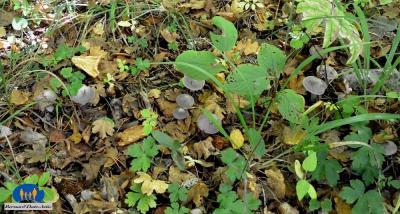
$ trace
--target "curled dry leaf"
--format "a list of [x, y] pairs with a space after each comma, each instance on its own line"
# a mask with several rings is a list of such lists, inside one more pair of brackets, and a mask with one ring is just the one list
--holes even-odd
[[207, 185], [206, 184], [202, 182], [199, 182], [196, 184], [191, 188], [190, 189], [188, 193], [188, 201], [192, 201], [195, 203], [196, 207], [201, 207], [203, 203], [203, 199], [209, 196], [209, 189]]
[[278, 206], [279, 213], [284, 214], [299, 214], [299, 211], [288, 203], [286, 202], [283, 203]]
[[268, 185], [271, 189], [275, 196], [279, 199], [283, 199], [285, 196], [286, 189], [285, 180], [283, 175], [280, 170], [275, 168], [276, 169], [269, 169], [265, 171], [265, 173], [267, 177], [267, 183]]
[[164, 116], [168, 117], [172, 117], [175, 110], [177, 106], [176, 103], [170, 102], [163, 98], [160, 98], [156, 100], [158, 106], [162, 112]]
[[169, 176], [168, 181], [172, 183], [178, 183], [180, 184], [186, 181], [196, 178], [196, 176], [192, 174], [188, 173], [184, 173], [180, 171], [177, 167], [171, 166], [169, 169], [168, 174]]
[[167, 29], [169, 28], [165, 28], [160, 32], [163, 38], [169, 43], [176, 42], [176, 40], [180, 38], [178, 34], [176, 32], [172, 32], [172, 33]]
[[161, 91], [158, 89], [151, 89], [148, 93], [148, 97], [151, 98], [159, 98], [161, 94]]
[[216, 151], [216, 150], [212, 143], [213, 142], [213, 138], [212, 137], [208, 137], [208, 138], [198, 143], [193, 144], [193, 148], [195, 155], [196, 158], [201, 158], [206, 159]]
[[73, 64], [84, 71], [89, 75], [94, 78], [96, 78], [99, 74], [100, 73], [98, 69], [98, 68], [101, 58], [100, 56], [75, 56], [71, 59], [73, 63]]
[[165, 181], [153, 179], [151, 176], [143, 172], [138, 172], [136, 173], [140, 176], [138, 178], [134, 179], [134, 183], [142, 183], [141, 190], [143, 194], [151, 195], [154, 191], [159, 194], [163, 193], [168, 189], [168, 185]]
[[307, 132], [306, 131], [299, 127], [291, 128], [292, 127], [285, 126], [283, 130], [282, 136], [283, 140], [284, 143], [290, 145], [296, 145], [300, 143], [304, 138], [307, 134]]
[[114, 122], [110, 119], [106, 117], [98, 119], [97, 120], [93, 122], [92, 132], [95, 133], [99, 133], [101, 139], [103, 139], [107, 137], [107, 135], [112, 136], [114, 132], [114, 128], [115, 126]]
[[11, 103], [18, 106], [19, 105], [23, 105], [27, 103], [29, 99], [30, 94], [29, 92], [25, 92], [15, 89], [13, 89], [12, 93], [11, 91], [10, 103]]
[[144, 127], [141, 125], [138, 125], [134, 126], [124, 130], [122, 133], [118, 133], [117, 136], [118, 140], [119, 138], [118, 146], [125, 146], [136, 142], [142, 139], [147, 136], [144, 133]]

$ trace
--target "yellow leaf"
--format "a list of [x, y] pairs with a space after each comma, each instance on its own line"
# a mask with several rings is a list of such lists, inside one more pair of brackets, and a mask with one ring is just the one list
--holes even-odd
[[159, 98], [161, 93], [162, 92], [158, 89], [151, 89], [148, 94], [148, 97], [151, 98]]
[[285, 126], [283, 130], [283, 142], [286, 144], [292, 145], [296, 145], [300, 143], [304, 138], [307, 134], [308, 133], [304, 130], [298, 127], [292, 128]]
[[232, 146], [234, 149], [238, 149], [242, 147], [244, 142], [244, 138], [240, 130], [239, 129], [235, 129], [231, 131], [230, 135]]
[[73, 63], [73, 64], [84, 71], [89, 75], [95, 78], [99, 75], [99, 71], [98, 68], [101, 58], [100, 56], [75, 56], [71, 59]]
[[285, 196], [286, 189], [285, 180], [283, 175], [279, 169], [275, 168], [276, 169], [269, 169], [265, 171], [265, 173], [267, 177], [267, 183], [268, 185], [271, 189], [275, 196], [279, 199], [283, 199]]
[[101, 22], [97, 22], [93, 29], [93, 33], [94, 33], [101, 36], [102, 35], [104, 34], [104, 27], [102, 23]]
[[2, 26], [0, 26], [0, 37], [2, 37], [6, 36], [6, 31], [4, 27]]
[[103, 139], [107, 137], [107, 135], [112, 136], [114, 132], [114, 128], [115, 124], [114, 123], [111, 119], [105, 117], [103, 118], [97, 119], [97, 120], [93, 122], [92, 132], [95, 133], [99, 133], [100, 137]]
[[29, 98], [29, 92], [25, 92], [14, 89], [11, 94], [10, 101], [12, 104], [17, 105], [22, 105], [28, 102]]
[[204, 197], [208, 197], [209, 191], [209, 189], [207, 185], [201, 182], [200, 182], [196, 184], [189, 190], [188, 195], [188, 201], [192, 201], [195, 203], [196, 207], [198, 207], [202, 206]]
[[125, 146], [136, 142], [142, 139], [147, 136], [144, 133], [144, 127], [141, 125], [137, 125], [126, 129], [122, 132], [117, 134], [117, 138], [119, 139], [118, 146]]
[[138, 178], [134, 179], [134, 183], [142, 183], [141, 190], [143, 194], [150, 195], [155, 191], [155, 192], [160, 194], [165, 192], [168, 188], [168, 184], [165, 181], [153, 179], [151, 176], [143, 172], [138, 172], [136, 173], [140, 176]]

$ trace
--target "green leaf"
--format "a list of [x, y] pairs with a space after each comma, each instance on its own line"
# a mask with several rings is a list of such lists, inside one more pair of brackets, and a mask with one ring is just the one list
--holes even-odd
[[152, 132], [152, 135], [157, 142], [166, 147], [172, 150], [178, 150], [182, 147], [181, 146], [178, 142], [173, 139], [168, 135], [162, 132], [156, 130]]
[[19, 17], [14, 17], [12, 21], [12, 25], [13, 29], [18, 31], [23, 29], [27, 27], [28, 26], [28, 22], [25, 18]]
[[59, 199], [59, 195], [57, 191], [54, 187], [48, 188], [50, 187], [41, 187], [40, 190], [41, 188], [44, 192], [44, 202], [49, 203], [54, 203], [58, 201]]
[[226, 79], [227, 80], [224, 87], [225, 90], [238, 95], [246, 97], [249, 101], [253, 97], [255, 103], [258, 98], [264, 91], [270, 87], [265, 70], [259, 66], [250, 64], [240, 64], [234, 72], [230, 73]]
[[239, 179], [246, 174], [244, 172], [246, 166], [246, 162], [245, 158], [241, 155], [235, 152], [233, 148], [229, 148], [224, 150], [221, 153], [221, 159], [228, 167], [225, 173], [232, 182], [233, 182], [237, 179]]
[[308, 191], [309, 192], [307, 192], [311, 199], [317, 199], [317, 193], [314, 187], [310, 184]]
[[339, 173], [343, 171], [343, 170], [340, 164], [337, 160], [333, 159], [327, 159], [327, 152], [318, 152], [318, 161], [317, 168], [314, 170], [312, 174], [312, 178], [318, 180], [316, 181], [321, 181], [324, 179], [326, 179], [328, 183], [331, 187], [336, 186], [339, 179]]
[[308, 194], [310, 186], [311, 186], [309, 182], [306, 180], [299, 180], [296, 185], [296, 191], [298, 199], [299, 200], [301, 200]]
[[326, 198], [321, 202], [321, 205], [322, 211], [329, 213], [331, 210], [332, 212], [332, 204], [331, 200], [330, 200]]
[[364, 194], [365, 188], [365, 187], [362, 181], [358, 180], [352, 180], [350, 181], [351, 187], [344, 187], [342, 191], [340, 192], [339, 196], [347, 202], [347, 203], [352, 204], [357, 200]]
[[34, 175], [29, 176], [25, 178], [23, 183], [28, 184], [37, 184], [39, 179], [38, 175], [34, 174]]
[[320, 203], [319, 201], [315, 199], [311, 199], [309, 202], [309, 211], [315, 211], [319, 209], [320, 207]]
[[50, 172], [47, 171], [43, 173], [40, 177], [38, 181], [38, 186], [40, 187], [46, 185], [46, 184], [50, 179]]
[[265, 43], [263, 44], [262, 44], [259, 52], [257, 56], [257, 60], [259, 65], [269, 73], [267, 74], [269, 74], [277, 79], [279, 79], [280, 74], [282, 73], [285, 65], [286, 60], [286, 56], [283, 51], [282, 51], [278, 48], [272, 45]]
[[265, 146], [265, 142], [259, 131], [253, 128], [249, 128], [246, 134], [247, 134], [248, 139], [252, 150], [253, 150], [257, 157], [261, 158], [265, 153], [266, 151]]
[[[185, 51], [176, 58], [176, 66], [177, 70], [183, 73], [193, 79], [198, 80], [207, 80], [210, 78], [209, 75], [213, 76], [219, 72], [226, 69], [220, 64], [217, 61], [218, 58], [208, 51], [199, 51], [189, 50]], [[202, 70], [203, 72], [198, 71]]]
[[179, 201], [184, 202], [187, 200], [188, 194], [188, 189], [187, 189], [184, 187], [182, 187], [178, 184], [177, 183], [173, 183], [168, 186], [168, 191], [170, 194], [169, 196], [171, 203]]
[[325, 27], [324, 39], [323, 44], [323, 48], [326, 48], [334, 42], [338, 37], [341, 41], [345, 41], [349, 45], [350, 53], [351, 55], [346, 64], [350, 64], [354, 63], [362, 52], [363, 48], [363, 44], [358, 31], [356, 27], [346, 18], [346, 12], [342, 9], [341, 5], [337, 5], [340, 1], [333, 2], [326, 0], [299, 0], [296, 11], [298, 13], [302, 13], [302, 23], [307, 30], [307, 32], [312, 34], [319, 32], [319, 26], [322, 25]]
[[303, 162], [302, 166], [305, 171], [312, 172], [316, 169], [317, 165], [317, 153], [313, 151], [305, 158], [305, 160]]
[[18, 185], [18, 184], [11, 182], [5, 182], [4, 185], [10, 192], [14, 192], [13, 191]]
[[131, 165], [130, 169], [134, 172], [139, 171], [147, 172], [147, 171], [150, 167], [151, 166], [152, 158], [157, 155], [159, 151], [159, 147], [155, 144], [155, 140], [151, 137], [147, 137], [142, 143], [133, 144], [128, 147], [128, 155], [135, 158], [131, 161]]
[[223, 52], [226, 51], [230, 51], [235, 45], [238, 37], [238, 33], [233, 23], [220, 16], [214, 16], [211, 21], [215, 25], [220, 29], [221, 29], [222, 33], [221, 35], [218, 35], [211, 32], [210, 35], [211, 40], [214, 46], [219, 50]]
[[156, 204], [155, 200], [158, 199], [153, 195], [149, 195], [151, 196], [142, 193], [141, 190], [141, 185], [139, 184], [135, 184], [130, 187], [132, 191], [128, 192], [125, 196], [126, 197], [124, 201], [129, 207], [133, 207], [136, 205], [137, 210], [138, 210], [143, 214], [150, 210], [150, 208], [155, 208]]
[[279, 92], [278, 97], [278, 109], [281, 114], [285, 119], [294, 124], [299, 124], [301, 120], [302, 114], [304, 111], [305, 102], [304, 97], [298, 94], [294, 91], [290, 89], [286, 89]]
[[12, 192], [7, 189], [3, 187], [0, 187], [0, 203], [3, 203], [4, 202], [11, 196]]
[[145, 135], [149, 135], [157, 124], [157, 122], [158, 114], [149, 109], [144, 109], [140, 111], [142, 117], [145, 119], [142, 124], [144, 127], [144, 133]]

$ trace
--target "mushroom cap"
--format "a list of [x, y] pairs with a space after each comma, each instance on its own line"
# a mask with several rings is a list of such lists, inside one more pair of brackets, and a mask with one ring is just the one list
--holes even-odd
[[0, 125], [0, 138], [8, 136], [12, 134], [12, 132], [10, 128], [6, 126]]
[[306, 90], [312, 94], [316, 95], [320, 95], [324, 94], [328, 86], [324, 81], [314, 76], [306, 76], [303, 81], [303, 85]]
[[[206, 115], [202, 114], [203, 115], [200, 115], [197, 121], [197, 124], [198, 128], [208, 134], [215, 134], [219, 132], [219, 131], [212, 121], [207, 118]], [[221, 124], [221, 120], [216, 116], [218, 115], [212, 114], [213, 117], [217, 120], [219, 124]]]
[[384, 145], [383, 143], [384, 151], [386, 156], [390, 156], [396, 154], [398, 150], [398, 149], [397, 145], [393, 142], [391, 141], [386, 142]]
[[174, 118], [178, 120], [182, 120], [187, 118], [189, 115], [188, 111], [186, 109], [178, 107], [178, 109], [177, 107], [173, 113]]
[[79, 104], [84, 105], [90, 102], [95, 95], [95, 89], [89, 86], [83, 85], [78, 91], [77, 95], [71, 97], [72, 101], [73, 101]]
[[184, 86], [192, 91], [202, 90], [205, 84], [205, 80], [196, 80], [189, 77], [185, 75], [183, 78], [183, 84]]
[[317, 68], [317, 76], [320, 78], [325, 79], [325, 77], [327, 77], [327, 81], [330, 82], [331, 82], [337, 78], [338, 76], [338, 74], [336, 70], [332, 67], [328, 65], [319, 65]]
[[187, 94], [181, 94], [176, 97], [176, 101], [177, 105], [181, 107], [182, 108], [187, 109], [191, 108], [194, 104], [194, 99], [191, 95]]
[[57, 95], [53, 90], [47, 89], [48, 90], [44, 90], [40, 93], [34, 98], [38, 103], [37, 105], [40, 110], [43, 111], [46, 109], [47, 110], [50, 112], [52, 112], [51, 108], [50, 108], [55, 102], [58, 96]]

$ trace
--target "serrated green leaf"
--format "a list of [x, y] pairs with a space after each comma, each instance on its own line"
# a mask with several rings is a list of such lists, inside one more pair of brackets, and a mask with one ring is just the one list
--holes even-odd
[[365, 187], [362, 181], [358, 180], [352, 180], [350, 181], [351, 187], [344, 187], [342, 191], [340, 192], [339, 196], [347, 202], [347, 203], [352, 204], [357, 200], [364, 194], [365, 188]]
[[[185, 51], [176, 58], [176, 66], [177, 70], [183, 73], [193, 79], [198, 80], [207, 80], [210, 78], [209, 75], [213, 76], [219, 72], [226, 69], [220, 64], [217, 61], [218, 58], [208, 51], [199, 51], [189, 50]], [[198, 71], [202, 70], [203, 72]]]
[[320, 207], [320, 202], [316, 199], [311, 199], [309, 202], [309, 211], [315, 211], [319, 209]]
[[128, 155], [135, 158], [131, 161], [131, 165], [130, 169], [134, 172], [139, 171], [147, 172], [151, 165], [152, 158], [158, 154], [159, 150], [159, 146], [155, 144], [155, 140], [151, 137], [147, 137], [143, 142], [144, 143], [139, 143], [131, 145], [128, 148]]
[[42, 189], [44, 192], [44, 202], [49, 203], [54, 203], [58, 201], [59, 199], [59, 195], [57, 191], [54, 187], [48, 188], [50, 187], [42, 187], [38, 189]]
[[322, 211], [326, 212], [330, 212], [332, 209], [332, 204], [331, 200], [330, 200], [326, 198], [321, 202], [321, 207]]
[[215, 25], [220, 29], [221, 29], [222, 33], [221, 35], [218, 35], [211, 32], [210, 35], [211, 40], [214, 46], [219, 50], [223, 52], [228, 51], [230, 51], [235, 45], [238, 37], [238, 33], [235, 27], [232, 22], [229, 21], [224, 18], [219, 16], [214, 16], [211, 21]]
[[221, 152], [221, 159], [228, 167], [225, 173], [233, 183], [236, 179], [240, 179], [244, 174], [244, 170], [246, 166], [246, 162], [243, 156], [235, 152], [232, 148], [228, 148]]

